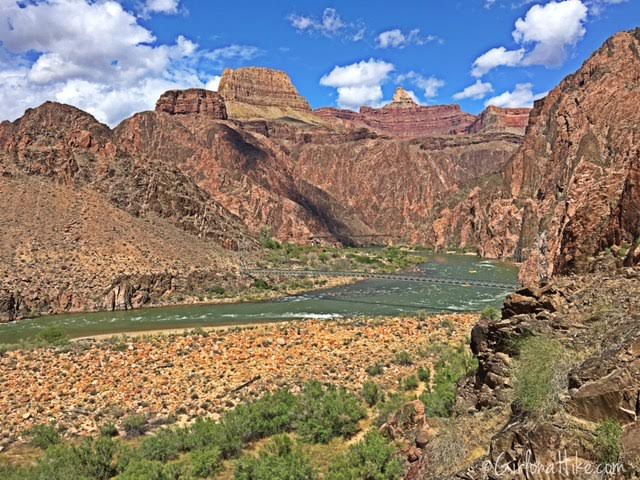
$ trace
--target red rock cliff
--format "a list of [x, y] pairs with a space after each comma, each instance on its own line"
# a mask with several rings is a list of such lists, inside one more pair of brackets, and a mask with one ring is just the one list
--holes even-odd
[[215, 119], [227, 119], [227, 114], [225, 104], [223, 98], [217, 93], [202, 89], [189, 89], [187, 90], [174, 90], [165, 92], [158, 100], [156, 104], [156, 112], [162, 112], [174, 115], [189, 114], [203, 114]]
[[640, 134], [640, 29], [630, 32], [623, 32], [611, 38], [574, 74], [568, 77], [544, 99], [536, 103], [524, 143], [507, 168], [506, 177], [509, 192], [524, 212], [517, 256], [525, 261], [521, 277], [530, 280], [565, 272], [588, 270], [591, 256], [613, 244], [632, 243], [640, 234]]

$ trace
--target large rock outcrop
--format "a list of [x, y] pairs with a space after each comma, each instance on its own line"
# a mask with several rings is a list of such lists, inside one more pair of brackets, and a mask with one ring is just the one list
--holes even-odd
[[524, 212], [517, 257], [526, 260], [521, 275], [526, 279], [546, 278], [555, 274], [588, 269], [592, 255], [613, 245], [632, 244], [640, 235], [640, 111], [637, 107], [640, 102], [640, 29], [615, 35], [589, 58], [578, 72], [568, 77], [544, 99], [536, 103], [524, 143], [507, 167], [506, 176], [509, 192]]
[[472, 133], [507, 132], [524, 135], [528, 124], [531, 111], [529, 108], [504, 108], [489, 106], [484, 110], [473, 124], [469, 127], [468, 131]]
[[300, 95], [287, 74], [281, 71], [265, 68], [250, 67], [233, 70], [229, 69], [225, 70], [221, 79], [218, 92], [224, 100], [230, 117], [242, 119], [251, 118], [277, 118], [289, 116], [307, 118], [311, 110], [307, 101]]
[[347, 120], [355, 126], [365, 126], [381, 134], [397, 137], [413, 138], [429, 136], [466, 134], [476, 120], [476, 116], [463, 112], [459, 105], [427, 106], [418, 105], [404, 89], [398, 88], [391, 103], [381, 108], [361, 107], [359, 113], [342, 110], [328, 108], [316, 110], [315, 114], [327, 119]]
[[165, 92], [158, 100], [156, 104], [156, 111], [167, 113], [173, 115], [198, 114], [202, 114], [214, 119], [226, 120], [227, 116], [226, 107], [223, 99], [218, 93], [202, 89], [189, 89], [187, 90], [173, 90]]

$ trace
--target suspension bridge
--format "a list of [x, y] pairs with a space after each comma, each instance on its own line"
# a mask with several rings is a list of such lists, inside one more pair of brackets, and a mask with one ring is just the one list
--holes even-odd
[[514, 283], [505, 283], [482, 280], [441, 277], [435, 277], [421, 274], [399, 273], [377, 273], [357, 271], [304, 270], [282, 269], [243, 269], [242, 272], [251, 276], [283, 276], [306, 277], [341, 277], [371, 279], [380, 279], [413, 282], [419, 282], [444, 285], [454, 286], [491, 288], [503, 290], [516, 290], [519, 286]]

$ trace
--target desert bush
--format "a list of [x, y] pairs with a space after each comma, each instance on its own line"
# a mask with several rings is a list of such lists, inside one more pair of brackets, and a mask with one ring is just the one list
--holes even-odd
[[394, 359], [394, 363], [404, 366], [412, 365], [413, 363], [413, 359], [411, 355], [407, 352], [405, 351], [400, 351], [395, 354]]
[[37, 425], [26, 432], [31, 437], [30, 442], [31, 445], [45, 450], [53, 445], [59, 444], [61, 440], [59, 432], [56, 426], [52, 424], [40, 424], [42, 425]]
[[205, 478], [214, 477], [222, 468], [222, 458], [220, 449], [216, 447], [210, 447], [205, 449], [194, 452], [191, 455], [191, 474], [199, 478]]
[[365, 369], [366, 373], [370, 376], [378, 376], [382, 374], [384, 370], [384, 366], [380, 363], [376, 363], [376, 364], [370, 366]]
[[382, 400], [384, 396], [383, 392], [379, 385], [373, 382], [369, 381], [364, 383], [361, 393], [361, 395], [367, 404], [372, 407]]
[[110, 437], [114, 437], [119, 435], [119, 433], [118, 429], [115, 424], [110, 422], [104, 425], [100, 428], [100, 434], [103, 436]]
[[450, 347], [443, 347], [439, 353], [440, 357], [435, 366], [435, 373], [433, 391], [426, 390], [420, 397], [426, 407], [426, 411], [429, 416], [436, 417], [448, 417], [452, 414], [456, 399], [457, 385], [459, 380], [473, 373], [477, 368], [477, 360], [461, 346], [457, 350]]
[[402, 385], [403, 390], [408, 391], [413, 391], [417, 389], [419, 384], [419, 382], [416, 376], [415, 375], [411, 375], [403, 380]]
[[486, 307], [481, 313], [481, 319], [489, 320], [493, 321], [498, 320], [502, 317], [500, 311], [493, 307]]
[[423, 367], [420, 367], [417, 372], [418, 379], [423, 382], [429, 384], [431, 378], [431, 374], [430, 370]]
[[512, 372], [514, 391], [514, 403], [520, 410], [536, 416], [545, 415], [554, 412], [560, 402], [560, 394], [566, 387], [566, 375], [568, 369], [562, 347], [557, 341], [537, 336], [530, 336], [519, 342], [516, 347], [519, 353], [517, 360], [513, 363]]
[[359, 480], [363, 479], [380, 480], [396, 480], [402, 478], [404, 469], [401, 461], [397, 456], [395, 449], [386, 438], [376, 431], [372, 431], [361, 441], [352, 446], [345, 454], [337, 458], [331, 465], [328, 473], [325, 477], [326, 480]]
[[138, 452], [139, 457], [147, 460], [158, 461], [164, 463], [177, 458], [183, 449], [181, 435], [172, 430], [162, 430], [156, 434], [145, 439], [140, 445]]
[[141, 415], [130, 415], [123, 420], [123, 427], [128, 436], [134, 437], [144, 434], [147, 428], [147, 420], [145, 416]]
[[326, 443], [337, 436], [348, 437], [358, 432], [358, 422], [367, 415], [357, 397], [342, 388], [339, 389], [331, 385], [324, 385], [318, 382], [311, 382], [306, 385], [298, 399], [296, 431], [304, 441], [316, 443]]
[[135, 460], [128, 464], [125, 470], [118, 476], [118, 480], [174, 480], [165, 467], [161, 462], [141, 459]]
[[389, 420], [391, 416], [396, 412], [406, 403], [408, 399], [406, 395], [402, 393], [392, 393], [382, 402], [377, 405], [378, 415], [376, 418], [375, 423], [378, 427], [381, 426]]
[[248, 455], [241, 458], [235, 470], [235, 480], [313, 480], [317, 479], [317, 474], [307, 458], [295, 446], [289, 437], [285, 435], [281, 435], [274, 438], [270, 444], [256, 457]]
[[601, 464], [606, 465], [611, 465], [619, 462], [621, 455], [621, 444], [620, 442], [623, 431], [619, 422], [615, 420], [606, 420], [599, 425], [595, 433], [596, 437], [595, 442], [596, 453]]
[[69, 340], [67, 336], [61, 328], [53, 326], [47, 327], [37, 334], [36, 338], [41, 342], [48, 345], [60, 346], [68, 344]]

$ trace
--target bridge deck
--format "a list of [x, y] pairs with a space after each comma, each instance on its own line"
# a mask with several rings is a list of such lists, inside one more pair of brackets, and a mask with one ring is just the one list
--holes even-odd
[[519, 286], [514, 284], [469, 279], [432, 277], [424, 275], [399, 273], [376, 273], [353, 271], [334, 271], [312, 270], [259, 269], [244, 269], [243, 272], [250, 275], [268, 275], [291, 276], [313, 276], [336, 277], [365, 278], [373, 278], [414, 282], [420, 282], [449, 285], [462, 286], [475, 286], [487, 288], [494, 288], [508, 290], [513, 290]]

